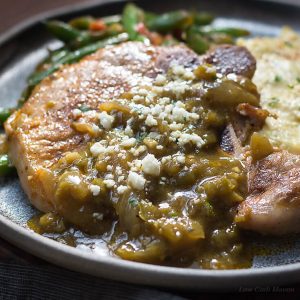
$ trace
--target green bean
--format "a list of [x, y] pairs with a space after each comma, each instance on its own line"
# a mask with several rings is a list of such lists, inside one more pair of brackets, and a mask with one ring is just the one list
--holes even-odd
[[186, 33], [186, 42], [190, 48], [192, 48], [196, 53], [201, 54], [205, 53], [209, 48], [209, 44], [206, 38], [199, 32], [195, 26], [193, 26], [189, 28]]
[[135, 5], [131, 3], [130, 3], [125, 6], [125, 7], [123, 11], [122, 18], [122, 22], [125, 30], [128, 34], [130, 40], [140, 40], [142, 41], [146, 38], [142, 36], [137, 32], [137, 25], [142, 22], [144, 22], [144, 12], [139, 8]]
[[193, 14], [194, 20], [194, 24], [199, 25], [210, 25], [214, 18], [214, 16], [206, 12], [197, 12]]
[[[55, 37], [68, 44], [69, 47], [74, 50], [75, 49], [81, 48], [89, 44], [105, 38], [114, 36], [122, 32], [123, 30], [121, 25], [117, 23], [111, 23], [105, 30], [97, 31], [79, 30], [69, 24], [59, 21], [53, 20], [55, 21], [50, 21], [45, 24], [47, 28]], [[78, 18], [73, 20], [71, 24], [76, 24], [73, 26], [77, 26], [83, 28], [84, 26], [83, 22], [87, 22], [91, 22], [91, 18], [87, 19], [88, 17], [81, 18], [83, 19]], [[110, 20], [105, 20], [110, 23], [114, 18], [116, 21], [116, 16], [112, 16]], [[82, 22], [80, 25], [79, 22]]]
[[206, 35], [206, 36], [208, 40], [211, 44], [234, 44], [234, 38], [231, 36], [227, 34], [221, 33], [212, 33], [208, 35]]
[[179, 42], [176, 38], [172, 37], [173, 38], [168, 38], [164, 39], [163, 43], [162, 44], [162, 45], [167, 46], [171, 46], [179, 44]]
[[118, 35], [117, 36], [98, 41], [92, 44], [86, 46], [82, 48], [68, 54], [69, 55], [66, 56], [70, 58], [66, 60], [66, 63], [72, 63], [77, 61], [83, 57], [85, 56], [93, 53], [99, 49], [109, 45], [119, 44], [128, 40], [128, 36], [126, 33], [122, 33]]
[[59, 69], [60, 65], [69, 64], [76, 62], [85, 56], [93, 53], [99, 49], [104, 47], [108, 45], [118, 44], [127, 40], [128, 40], [128, 35], [124, 33], [114, 37], [110, 38], [96, 42], [74, 51], [70, 52], [63, 57], [54, 64], [50, 66], [47, 70], [33, 74], [28, 80], [29, 86], [35, 86], [46, 77], [50, 75], [54, 72]]
[[13, 173], [15, 169], [12, 165], [9, 159], [7, 154], [2, 154], [4, 155], [0, 155], [0, 176], [3, 176], [8, 175]]
[[146, 24], [156, 18], [157, 18], [158, 15], [154, 13], [150, 12], [145, 12], [144, 14], [145, 18], [145, 22]]
[[81, 31], [77, 29], [74, 28], [68, 24], [60, 21], [54, 21], [46, 22], [46, 26], [50, 33], [52, 33], [55, 37], [68, 44], [73, 49], [80, 48], [88, 44], [96, 41], [99, 40], [104, 37], [103, 33], [102, 32], [93, 34], [91, 32], [87, 31]]
[[122, 16], [120, 15], [111, 15], [113, 16], [102, 17], [101, 19], [106, 25], [110, 25], [118, 23], [121, 23], [122, 21]]
[[[19, 108], [23, 106], [23, 105], [29, 97], [30, 96], [32, 91], [34, 87], [34, 86], [29, 84], [22, 93], [21, 96], [18, 101], [17, 108]], [[29, 78], [33, 77], [35, 73], [36, 74], [38, 73], [36, 72], [32, 74]]]
[[90, 25], [94, 20], [95, 22], [95, 18], [94, 18], [90, 16], [80, 16], [82, 17], [75, 18], [70, 21], [69, 22], [68, 24], [74, 28], [80, 30], [88, 30], [90, 26]]
[[172, 31], [176, 29], [181, 29], [188, 25], [190, 25], [193, 21], [192, 15], [185, 11], [181, 10], [179, 11], [175, 11], [167, 13], [148, 19], [146, 24], [148, 28], [152, 31], [155, 31], [165, 33]]
[[51, 51], [48, 59], [48, 62], [54, 63], [61, 59], [64, 56], [70, 52], [69, 50], [64, 47], [59, 49], [58, 49], [54, 51]]
[[208, 26], [206, 27], [199, 27], [199, 31], [206, 34], [220, 33], [229, 35], [230, 36], [235, 38], [240, 37], [246, 36], [250, 34], [251, 33], [247, 30], [239, 28], [215, 28]]
[[45, 23], [48, 30], [53, 35], [60, 40], [67, 43], [85, 35], [85, 33], [81, 31], [74, 28], [68, 24], [60, 21], [52, 20], [54, 21], [49, 21]]
[[3, 124], [11, 114], [13, 110], [9, 108], [0, 108], [0, 125], [2, 126]]
[[47, 68], [48, 68], [49, 64], [53, 64], [64, 56], [70, 51], [64, 47], [62, 47], [58, 49], [53, 51], [51, 50], [48, 51], [49, 53], [47, 57], [40, 63], [38, 65], [35, 70], [35, 72], [43, 70]]
[[72, 19], [68, 24], [74, 28], [76, 29], [83, 30], [89, 30], [91, 24], [96, 21], [99, 20], [103, 21], [105, 25], [110, 25], [114, 24], [119, 23], [122, 21], [122, 17], [119, 15], [113, 15], [111, 16], [104, 17], [97, 19], [93, 18], [95, 17], [89, 16], [83, 16], [76, 18]]
[[115, 23], [115, 24], [110, 25], [104, 30], [97, 32], [86, 34], [79, 37], [70, 43], [69, 45], [73, 50], [78, 49], [83, 47], [87, 45], [102, 39], [115, 36], [123, 32], [123, 27], [119, 24]]

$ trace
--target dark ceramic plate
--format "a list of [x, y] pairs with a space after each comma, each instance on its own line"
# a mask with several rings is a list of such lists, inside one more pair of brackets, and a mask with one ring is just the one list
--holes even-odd
[[[29, 203], [20, 186], [18, 178], [14, 177], [0, 182], [0, 235], [17, 246], [33, 254], [58, 265], [78, 271], [117, 280], [135, 283], [171, 287], [201, 289], [235, 289], [241, 286], [251, 286], [290, 283], [300, 278], [300, 237], [289, 237], [277, 239], [255, 237], [252, 242], [266, 250], [264, 256], [255, 256], [252, 269], [220, 271], [165, 267], [125, 261], [108, 255], [106, 251], [102, 240], [87, 238], [78, 232], [79, 248], [73, 248], [34, 233], [26, 228], [26, 221], [37, 212]], [[67, 19], [80, 15], [92, 14], [98, 16], [103, 16], [119, 13], [124, 5], [124, 1], [105, 3], [73, 7], [39, 16], [29, 22], [21, 24], [0, 38], [0, 92], [1, 106], [14, 106], [20, 94], [26, 83], [26, 78], [39, 62], [47, 54], [46, 47], [53, 47], [58, 43], [50, 38], [39, 21], [51, 17]], [[178, 8], [195, 8], [209, 11], [219, 17], [215, 20], [220, 25], [244, 27], [248, 29], [255, 35], [277, 35], [282, 25], [289, 25], [300, 31], [299, 17], [300, 13], [300, 7], [265, 2], [230, 0], [183, 1], [179, 0], [166, 1], [156, 0], [150, 1], [139, 1], [139, 5], [147, 9], [160, 12]], [[95, 249], [92, 252], [90, 246]]]

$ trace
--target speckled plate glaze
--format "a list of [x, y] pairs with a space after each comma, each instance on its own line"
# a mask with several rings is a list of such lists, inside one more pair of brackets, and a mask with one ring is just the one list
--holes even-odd
[[[111, 279], [140, 284], [178, 288], [234, 290], [240, 287], [259, 286], [292, 283], [300, 278], [300, 236], [277, 238], [253, 237], [253, 245], [265, 249], [264, 255], [256, 256], [252, 269], [219, 271], [211, 270], [187, 269], [150, 265], [122, 260], [108, 255], [102, 240], [86, 237], [80, 233], [76, 233], [80, 244], [78, 248], [73, 248], [34, 233], [26, 228], [26, 221], [37, 212], [30, 204], [20, 185], [17, 177], [0, 180], [0, 235], [17, 246], [52, 263], [74, 270]], [[80, 15], [92, 14], [98, 16], [120, 13], [125, 1], [102, 2], [81, 6], [73, 6], [39, 16], [19, 25], [0, 37], [0, 106], [14, 106], [25, 84], [27, 76], [47, 53], [47, 47], [54, 47], [58, 42], [51, 39], [40, 24], [41, 20], [54, 17], [63, 19], [67, 19]], [[139, 5], [147, 9], [159, 12], [180, 8], [190, 9], [195, 8], [212, 12], [217, 18], [215, 22], [219, 25], [244, 27], [248, 29], [255, 35], [276, 35], [282, 26], [287, 24], [300, 31], [299, 17], [300, 13], [300, 7], [265, 2], [230, 0], [225, 1], [219, 0], [187, 1], [176, 0], [168, 1], [154, 0], [148, 1], [139, 1]], [[97, 249], [91, 252], [90, 245]]]

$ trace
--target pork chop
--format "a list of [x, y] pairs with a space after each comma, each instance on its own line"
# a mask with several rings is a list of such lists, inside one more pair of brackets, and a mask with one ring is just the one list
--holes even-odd
[[295, 233], [300, 231], [300, 156], [292, 154], [286, 151], [280, 151], [269, 155], [263, 159], [251, 164], [249, 168], [248, 179], [248, 188], [249, 196], [239, 205], [236, 220], [241, 227], [264, 234], [280, 235], [288, 233]]
[[[64, 66], [58, 71], [41, 82], [33, 91], [30, 97], [21, 109], [15, 112], [8, 120], [5, 125], [9, 146], [9, 154], [17, 169], [21, 184], [33, 205], [43, 212], [57, 211], [72, 223], [82, 225], [83, 220], [79, 212], [82, 204], [78, 204], [74, 209], [70, 209], [71, 206], [58, 205], [55, 200], [56, 179], [51, 169], [66, 152], [79, 151], [85, 148], [94, 137], [90, 134], [83, 134], [74, 129], [73, 125], [74, 119], [72, 115], [73, 111], [81, 106], [87, 106], [92, 110], [97, 110], [100, 103], [104, 103], [117, 98], [129, 91], [134, 87], [152, 83], [158, 74], [164, 74], [173, 63], [187, 67], [195, 67], [204, 62], [211, 62], [224, 74], [235, 72], [240, 75], [252, 76], [255, 65], [255, 61], [250, 53], [243, 47], [230, 46], [222, 47], [201, 58], [183, 45], [164, 47], [147, 46], [137, 42], [128, 42], [123, 44], [102, 49], [73, 65]], [[94, 219], [85, 219], [85, 223], [94, 223]], [[221, 54], [223, 50], [226, 54], [223, 61]], [[236, 59], [232, 61], [232, 54]]]

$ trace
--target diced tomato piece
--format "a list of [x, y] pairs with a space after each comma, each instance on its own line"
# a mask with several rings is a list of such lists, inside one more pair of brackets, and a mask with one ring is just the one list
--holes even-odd
[[102, 20], [98, 20], [94, 21], [90, 24], [89, 29], [93, 31], [101, 31], [105, 30], [107, 26], [106, 25]]

